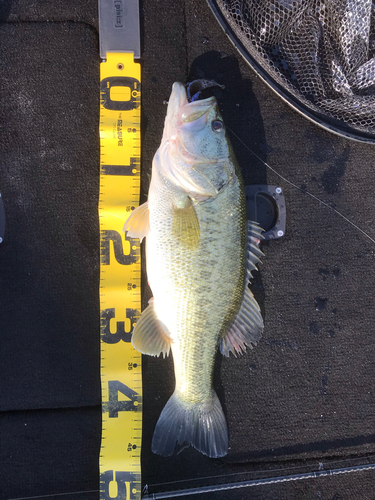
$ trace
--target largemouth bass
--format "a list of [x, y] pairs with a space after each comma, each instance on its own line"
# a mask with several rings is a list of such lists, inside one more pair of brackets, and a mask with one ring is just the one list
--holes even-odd
[[214, 361], [218, 346], [224, 355], [243, 353], [247, 345], [255, 344], [261, 336], [263, 322], [258, 305], [248, 287], [249, 279], [262, 254], [258, 246], [262, 231], [256, 223], [248, 223], [243, 182], [215, 97], [188, 103], [185, 87], [180, 83], [175, 83], [169, 100], [162, 141], [153, 161], [151, 182], [147, 202], [135, 209], [123, 227], [131, 237], [146, 238], [146, 259], [148, 280], [153, 293], [153, 297], [137, 322], [132, 335], [132, 344], [140, 353], [152, 355], [167, 355], [172, 348], [176, 383], [175, 390], [162, 412], [154, 432], [152, 452], [167, 456], [188, 445], [211, 457], [226, 456], [228, 449], [228, 434], [226, 420], [219, 400], [212, 386]]

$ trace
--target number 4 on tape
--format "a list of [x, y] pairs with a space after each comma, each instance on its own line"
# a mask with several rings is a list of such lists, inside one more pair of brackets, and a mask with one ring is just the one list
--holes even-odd
[[[108, 384], [108, 402], [103, 403], [102, 412], [108, 412], [110, 418], [118, 418], [118, 412], [125, 411], [136, 411], [141, 401], [141, 397], [138, 393], [116, 379], [115, 381], [109, 381]], [[126, 396], [130, 400], [120, 401], [118, 398], [118, 394], [119, 392]]]

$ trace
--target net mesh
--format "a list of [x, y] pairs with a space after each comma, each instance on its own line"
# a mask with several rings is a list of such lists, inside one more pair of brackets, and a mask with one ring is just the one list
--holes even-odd
[[360, 133], [375, 136], [375, 4], [371, 0], [217, 0], [217, 6], [221, 11], [235, 35], [255, 62], [280, 86], [306, 107], [316, 116], [328, 118]]

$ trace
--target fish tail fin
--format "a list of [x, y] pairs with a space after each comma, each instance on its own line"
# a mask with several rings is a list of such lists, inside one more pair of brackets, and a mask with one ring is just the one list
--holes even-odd
[[152, 444], [152, 451], [157, 454], [164, 456], [169, 456], [180, 451], [189, 445], [192, 446], [202, 453], [212, 458], [222, 457], [226, 455], [228, 451], [228, 433], [226, 420], [218, 397], [213, 389], [211, 398], [203, 402], [197, 403], [188, 403], [180, 399], [179, 395], [175, 392], [168, 401], [161, 414], [158, 421], [154, 432]]

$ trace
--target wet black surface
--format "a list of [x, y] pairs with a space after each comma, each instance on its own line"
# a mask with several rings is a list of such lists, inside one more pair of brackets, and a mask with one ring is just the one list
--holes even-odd
[[[336, 459], [341, 466], [372, 462], [366, 456], [375, 455], [374, 369], [374, 243], [366, 235], [374, 239], [374, 147], [337, 137], [314, 126], [276, 97], [239, 57], [203, 1], [143, 1], [141, 15], [143, 39], [142, 59], [143, 105], [142, 202], [146, 197], [152, 158], [160, 142], [166, 107], [172, 83], [200, 78], [213, 79], [226, 87], [216, 90], [225, 123], [232, 132], [232, 141], [246, 184], [269, 184], [281, 186], [287, 203], [287, 226], [284, 238], [263, 243], [264, 258], [251, 286], [264, 314], [265, 330], [259, 345], [239, 359], [217, 357], [214, 382], [229, 422], [230, 452], [223, 460], [212, 460], [189, 448], [171, 459], [151, 454], [152, 433], [159, 415], [174, 387], [172, 359], [144, 358], [144, 432], [142, 458], [143, 483], [152, 492], [189, 487], [216, 482], [253, 478], [252, 471], [273, 470], [275, 475], [292, 474], [302, 464], [313, 470]], [[0, 121], [0, 191], [5, 205], [7, 226], [4, 242], [0, 244], [0, 428], [1, 438], [0, 499], [70, 493], [72, 499], [98, 499], [98, 457], [100, 442], [99, 319], [99, 240], [97, 210], [99, 171], [98, 117], [99, 113], [99, 65], [96, 2], [27, 2], [20, 1], [1, 4]], [[300, 498], [338, 499], [373, 498], [374, 473], [370, 471], [205, 495], [201, 498], [239, 499]], [[144, 285], [143, 307], [151, 293]], [[267, 168], [262, 159], [282, 176]], [[353, 222], [356, 228], [336, 212]]]

